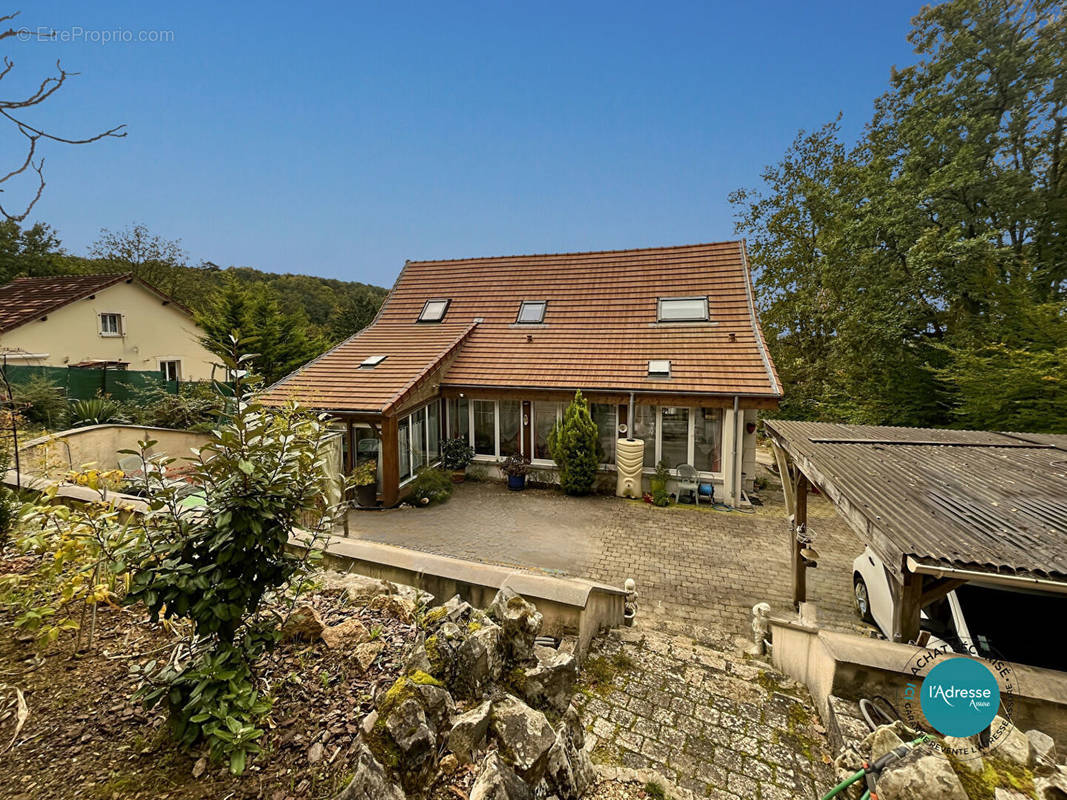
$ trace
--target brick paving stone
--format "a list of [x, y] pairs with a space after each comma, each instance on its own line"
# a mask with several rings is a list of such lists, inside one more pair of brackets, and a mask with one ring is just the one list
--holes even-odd
[[[591, 737], [597, 738], [592, 757], [633, 768], [652, 768], [670, 781], [693, 792], [695, 797], [725, 800], [798, 800], [816, 797], [818, 788], [831, 786], [833, 773], [827, 762], [828, 742], [814, 722], [809, 699], [801, 686], [774, 674], [766, 664], [744, 661], [724, 650], [714, 658], [725, 667], [708, 680], [709, 649], [685, 637], [645, 630], [639, 640], [623, 642], [610, 634], [595, 641], [593, 651], [610, 657], [622, 649], [633, 665], [624, 679], [615, 681], [621, 686], [655, 685], [647, 699], [635, 699], [618, 690], [602, 698], [594, 696], [584, 703], [583, 719]], [[799, 703], [806, 714], [787, 714], [781, 710]], [[751, 671], [767, 679], [756, 682], [739, 677]], [[699, 700], [688, 700], [692, 686], [700, 689]]]

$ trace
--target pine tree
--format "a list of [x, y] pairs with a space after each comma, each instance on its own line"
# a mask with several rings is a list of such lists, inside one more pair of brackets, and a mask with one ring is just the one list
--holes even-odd
[[588, 404], [581, 392], [577, 391], [574, 398], [565, 411], [562, 419], [553, 429], [549, 437], [549, 450], [559, 470], [561, 488], [568, 494], [577, 495], [588, 494], [592, 489], [597, 475], [599, 438], [597, 428], [591, 417]]

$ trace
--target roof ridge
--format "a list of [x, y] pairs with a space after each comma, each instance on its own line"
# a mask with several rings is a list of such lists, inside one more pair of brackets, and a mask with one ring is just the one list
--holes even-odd
[[128, 271], [121, 273], [108, 273], [68, 274], [41, 276], [17, 276], [8, 283], [21, 282], [52, 280], [74, 278], [83, 279], [94, 278], [119, 279], [129, 277], [136, 277], [133, 273]]
[[668, 245], [651, 247], [559, 252], [531, 253], [525, 253], [506, 255], [465, 257], [449, 259], [406, 260], [404, 265], [447, 263], [481, 261], [489, 261], [524, 258], [538, 258], [556, 256], [569, 256], [602, 255], [625, 253], [637, 253], [668, 250], [680, 250], [704, 247], [736, 244], [741, 240], [725, 240], [678, 245]]

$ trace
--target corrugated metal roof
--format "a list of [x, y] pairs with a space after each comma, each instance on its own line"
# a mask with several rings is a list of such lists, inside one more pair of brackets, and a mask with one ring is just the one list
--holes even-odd
[[[458, 387], [575, 389], [740, 395], [775, 399], [781, 394], [779, 381], [767, 353], [753, 303], [750, 278], [742, 242], [729, 242], [636, 250], [412, 262], [407, 263], [370, 330], [385, 327], [402, 340], [418, 341], [431, 326], [417, 321], [427, 299], [450, 300], [442, 325], [466, 325], [477, 319], [480, 323], [462, 342], [441, 383]], [[663, 323], [656, 321], [658, 297], [708, 297], [708, 321]], [[324, 380], [359, 393], [358, 375], [344, 369], [328, 375], [316, 361], [317, 389]], [[516, 324], [521, 301], [547, 302], [542, 324]], [[672, 367], [669, 380], [649, 379], [648, 360], [670, 359]], [[293, 388], [305, 379], [295, 377], [286, 382]]]
[[769, 420], [765, 424], [773, 439], [783, 446], [808, 475], [819, 474], [818, 483], [863, 515], [870, 527], [890, 541], [900, 553], [927, 564], [1067, 581], [1067, 436], [906, 428]]

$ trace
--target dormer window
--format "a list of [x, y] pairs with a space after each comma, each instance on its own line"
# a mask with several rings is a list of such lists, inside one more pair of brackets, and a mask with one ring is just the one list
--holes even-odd
[[520, 306], [516, 321], [518, 324], [539, 324], [543, 322], [547, 304], [547, 301], [523, 301]]
[[450, 299], [431, 299], [426, 301], [417, 322], [442, 322], [450, 303]]
[[669, 379], [671, 376], [671, 360], [648, 360], [648, 377], [658, 379]]
[[708, 312], [708, 300], [706, 296], [696, 297], [658, 298], [658, 322], [707, 321], [709, 317]]
[[383, 355], [377, 355], [375, 356], [370, 356], [360, 363], [360, 369], [372, 369], [384, 361], [388, 357]]

